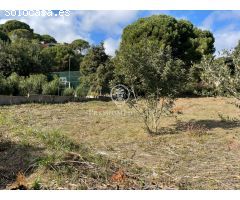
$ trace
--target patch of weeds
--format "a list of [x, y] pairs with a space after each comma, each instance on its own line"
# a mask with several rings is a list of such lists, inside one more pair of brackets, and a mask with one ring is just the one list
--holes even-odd
[[42, 167], [48, 166], [52, 163], [53, 163], [57, 160], [56, 156], [52, 155], [50, 155], [46, 156], [41, 158], [41, 157], [36, 160], [36, 163], [39, 167], [44, 166]]
[[26, 125], [19, 122], [19, 123], [14, 122], [14, 121], [11, 117], [7, 118], [3, 117], [3, 115], [0, 115], [0, 124], [3, 125], [9, 125], [11, 128], [11, 133], [12, 131], [15, 136], [21, 137], [21, 142], [24, 144], [28, 145], [29, 142], [31, 138], [34, 139], [38, 139], [49, 148], [50, 148], [57, 151], [78, 151], [80, 148], [80, 146], [73, 142], [73, 141], [63, 134], [58, 130], [46, 131], [42, 131], [31, 128]]
[[[121, 162], [118, 160], [110, 159], [105, 156], [94, 153], [91, 149], [87, 148], [82, 144], [76, 142], [59, 130], [44, 131], [40, 129], [30, 126], [22, 120], [15, 121], [14, 116], [8, 115], [6, 120], [2, 115], [0, 123], [6, 125], [9, 131], [9, 135], [14, 137], [25, 148], [30, 145], [34, 146], [41, 146], [41, 150], [45, 154], [34, 154], [30, 160], [30, 162], [24, 161], [25, 166], [23, 168], [27, 176], [35, 170], [39, 169], [40, 171], [44, 170], [44, 175], [42, 177], [44, 181], [42, 185], [40, 178], [36, 179], [32, 185], [31, 183], [31, 189], [42, 189], [46, 188], [55, 189], [69, 189], [73, 188], [84, 189], [127, 189], [132, 188], [137, 189], [141, 189], [148, 185], [152, 185], [145, 180], [145, 172], [132, 163], [126, 161]], [[126, 174], [126, 178], [125, 182], [118, 183], [111, 183], [111, 176], [121, 169]], [[24, 157], [29, 158], [28, 151], [24, 151]], [[12, 162], [10, 159], [10, 165]]]
[[200, 124], [196, 122], [186, 122], [188, 123], [182, 122], [184, 123], [179, 123], [177, 129], [183, 131], [184, 131], [190, 134], [191, 135], [197, 136], [201, 136], [209, 134], [209, 130], [204, 124]]
[[52, 130], [54, 131], [46, 132], [34, 131], [33, 134], [38, 138], [46, 145], [52, 149], [56, 150], [75, 151], [79, 150], [79, 145], [75, 144], [74, 142], [64, 135], [62, 134], [57, 130]]
[[42, 188], [41, 180], [40, 177], [37, 177], [34, 182], [32, 186], [32, 189], [35, 190], [41, 190]]
[[180, 190], [188, 190], [192, 189], [192, 185], [190, 181], [186, 178], [183, 178], [179, 181], [178, 186]]
[[208, 130], [204, 125], [191, 123], [187, 125], [187, 132], [188, 132], [193, 135], [200, 136], [208, 134]]
[[0, 125], [6, 125], [8, 122], [7, 118], [3, 116], [5, 115], [1, 114], [0, 115]]
[[239, 122], [240, 120], [239, 118], [235, 117], [233, 117], [221, 114], [220, 112], [218, 115], [222, 122], [234, 122], [232, 123], [237, 122]]

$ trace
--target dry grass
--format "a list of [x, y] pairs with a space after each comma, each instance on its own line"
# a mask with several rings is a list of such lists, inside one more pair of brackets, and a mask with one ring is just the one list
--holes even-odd
[[[12, 153], [22, 148], [29, 153], [28, 161], [21, 161], [20, 157], [25, 154], [19, 152], [14, 155], [18, 157], [16, 163], [24, 163], [20, 168], [12, 169], [13, 175], [0, 179], [4, 181], [4, 185], [9, 184], [16, 173], [21, 169], [25, 169], [37, 162], [38, 166], [33, 166], [26, 175], [28, 180], [33, 187], [60, 189], [114, 189], [123, 188], [156, 189], [165, 188], [188, 189], [240, 189], [240, 150], [240, 138], [239, 134], [240, 126], [237, 121], [222, 121], [218, 114], [228, 115], [234, 118], [239, 114], [234, 105], [230, 104], [231, 99], [221, 98], [187, 98], [178, 100], [174, 111], [178, 114], [177, 118], [166, 118], [161, 121], [166, 134], [155, 136], [148, 136], [143, 129], [143, 124], [137, 114], [125, 107], [121, 107], [121, 111], [111, 102], [70, 103], [59, 105], [50, 105], [32, 104], [0, 107], [0, 131], [5, 141], [9, 140], [13, 144]], [[11, 155], [5, 148], [7, 164], [13, 162]], [[31, 149], [37, 148], [37, 152], [24, 149]], [[0, 170], [5, 167], [0, 164]], [[68, 155], [74, 156], [69, 160]], [[0, 158], [1, 163], [4, 158]], [[119, 179], [119, 183], [114, 181]]]

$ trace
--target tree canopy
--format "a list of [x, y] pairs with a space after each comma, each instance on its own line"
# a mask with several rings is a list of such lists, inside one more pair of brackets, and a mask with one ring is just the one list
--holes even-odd
[[0, 71], [5, 75], [10, 75], [11, 73], [15, 72], [20, 75], [27, 76], [32, 73], [45, 73], [49, 71], [50, 66], [46, 65], [43, 61], [44, 59], [45, 58], [41, 56], [41, 47], [38, 43], [29, 41], [25, 39], [20, 39], [15, 42], [8, 44], [1, 44], [0, 59]]
[[164, 47], [168, 46], [171, 47], [173, 57], [183, 60], [186, 64], [188, 66], [193, 62], [201, 61], [200, 60], [203, 54], [211, 54], [215, 52], [214, 45], [214, 38], [211, 32], [207, 31], [203, 31], [194, 26], [192, 23], [186, 20], [178, 20], [170, 16], [164, 15], [155, 15], [146, 18], [142, 18], [131, 24], [126, 27], [123, 32], [122, 39], [120, 46], [119, 53], [123, 52], [131, 46], [140, 42], [146, 39], [152, 41], [160, 47]]
[[45, 43], [57, 43], [56, 39], [53, 37], [49, 35], [45, 34], [46, 35], [40, 35], [40, 38], [39, 39]]
[[147, 40], [140, 42], [129, 48], [120, 55], [118, 57], [115, 61], [116, 63], [116, 71], [117, 75], [124, 76], [124, 81], [120, 80], [122, 82], [127, 85], [131, 88], [134, 87], [135, 93], [146, 96], [148, 95], [173, 96], [179, 93], [182, 89], [182, 87], [185, 82], [186, 75], [183, 67], [185, 63], [179, 59], [173, 59], [171, 49], [169, 46], [159, 48], [157, 44], [151, 41]]
[[10, 40], [10, 39], [7, 34], [3, 33], [5, 32], [0, 31], [0, 41], [9, 42]]
[[79, 51], [81, 53], [85, 50], [89, 48], [90, 46], [88, 42], [84, 40], [80, 39], [76, 39], [78, 40], [75, 40], [70, 44], [73, 50]]
[[32, 30], [29, 25], [23, 22], [16, 20], [10, 20], [8, 21], [4, 24], [1, 26], [2, 31], [6, 32], [4, 33], [9, 33], [14, 30], [19, 29], [25, 29], [31, 32], [33, 32], [33, 28]]
[[80, 80], [82, 85], [84, 85], [87, 87], [89, 87], [89, 91], [95, 93], [99, 93], [97, 94], [103, 93], [109, 90], [109, 84], [110, 80], [108, 79], [112, 79], [113, 73], [113, 66], [110, 62], [110, 59], [109, 57], [106, 53], [102, 42], [100, 45], [92, 46], [89, 50], [88, 52], [83, 59], [80, 66], [81, 79]]
[[83, 60], [80, 67], [80, 70], [83, 75], [87, 75], [91, 73], [95, 73], [97, 70], [97, 69], [99, 66], [107, 61], [109, 57], [105, 52], [105, 50], [103, 45], [101, 42], [101, 44], [96, 46], [92, 46], [91, 48], [86, 55]]
[[33, 33], [26, 29], [16, 29], [12, 31], [8, 34], [12, 41], [17, 39], [21, 39], [20, 38], [29, 40], [33, 38]]
[[0, 25], [0, 40], [1, 44], [0, 57], [0, 69], [3, 74], [9, 76], [12, 72], [16, 72], [20, 75], [26, 76], [33, 73], [43, 73], [55, 71], [63, 71], [69, 69], [69, 61], [71, 66], [70, 71], [77, 71], [84, 56], [83, 54], [90, 46], [88, 42], [84, 40], [80, 39], [76, 39], [70, 44], [65, 43], [60, 45], [53, 36], [47, 34], [43, 35], [34, 32], [29, 25], [23, 22], [15, 20], [10, 20], [5, 23]]

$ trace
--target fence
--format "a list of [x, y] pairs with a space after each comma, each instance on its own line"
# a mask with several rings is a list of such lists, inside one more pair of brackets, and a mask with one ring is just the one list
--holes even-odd
[[70, 82], [70, 86], [74, 88], [76, 88], [80, 83], [80, 71], [62, 71], [60, 72], [53, 72], [49, 75], [57, 75], [61, 78], [65, 78], [67, 82]]
[[25, 96], [12, 96], [0, 95], [0, 105], [13, 105], [17, 104], [36, 103], [46, 103], [51, 104], [58, 103], [77, 102], [82, 102], [98, 100], [104, 101], [108, 101], [111, 99], [108, 97], [88, 98], [75, 97], [69, 96], [63, 96], [45, 95], [30, 95], [29, 97]]

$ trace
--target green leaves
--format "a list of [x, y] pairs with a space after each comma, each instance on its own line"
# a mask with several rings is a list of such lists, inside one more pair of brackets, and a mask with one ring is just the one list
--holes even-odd
[[8, 76], [13, 72], [15, 72], [22, 76], [27, 76], [33, 73], [44, 73], [54, 71], [63, 71], [69, 69], [69, 63], [70, 61], [71, 71], [79, 70], [79, 66], [84, 56], [85, 50], [89, 49], [89, 44], [87, 41], [79, 39], [75, 40], [70, 44], [65, 43], [63, 44], [58, 44], [55, 38], [49, 35], [41, 35], [33, 32], [33, 31], [28, 24], [15, 20], [10, 20], [3, 24], [0, 25], [0, 69], [4, 75]]
[[7, 34], [0, 30], [0, 41], [6, 42], [10, 42], [10, 39]]
[[58, 95], [58, 91], [60, 83], [59, 77], [55, 76], [52, 78], [54, 78], [53, 80], [43, 85], [43, 90], [42, 94], [49, 95]]
[[44, 68], [45, 65], [46, 64], [42, 63], [42, 59], [40, 55], [41, 50], [41, 46], [37, 43], [32, 42], [28, 40], [23, 39], [19, 39], [13, 43], [1, 44], [0, 57], [0, 69], [4, 74], [8, 76], [9, 75], [13, 72], [15, 72], [20, 75], [24, 76], [28, 76], [31, 73], [37, 73], [41, 72], [43, 73], [49, 70]]
[[57, 43], [56, 39], [49, 35], [40, 35], [40, 38], [41, 42], [48, 43]]
[[84, 40], [80, 39], [76, 39], [78, 40], [75, 40], [70, 44], [72, 49], [81, 52], [79, 53], [83, 53], [83, 51], [88, 49], [89, 47], [90, 49], [90, 46], [88, 42]]
[[124, 83], [135, 88], [138, 93], [150, 94], [154, 94], [159, 93], [163, 96], [175, 95], [181, 91], [182, 86], [185, 82], [185, 71], [183, 67], [183, 63], [181, 60], [173, 59], [171, 55], [171, 49], [169, 46], [165, 48], [160, 48], [153, 42], [147, 40], [140, 43], [134, 45], [128, 46], [125, 51], [120, 53], [117, 57], [116, 62], [117, 68], [116, 72], [125, 77]]
[[120, 46], [120, 52], [124, 51], [130, 46], [134, 44], [140, 43], [145, 40], [151, 41], [155, 43], [159, 47], [165, 47], [169, 46], [172, 50], [171, 55], [185, 62], [187, 68], [194, 62], [200, 61], [202, 55], [207, 54], [211, 54], [215, 51], [214, 46], [214, 38], [212, 34], [208, 31], [203, 31], [194, 27], [192, 23], [186, 20], [177, 20], [171, 16], [163, 15], [153, 15], [153, 16], [145, 18], [140, 19], [125, 28], [123, 32], [121, 45]]
[[4, 24], [1, 26], [1, 30], [5, 32], [5, 33], [9, 33], [14, 30], [19, 29], [25, 29], [31, 32], [33, 32], [33, 28], [32, 30], [29, 25], [23, 22], [16, 20], [10, 20], [8, 21]]
[[18, 39], [22, 39], [20, 38], [29, 40], [33, 39], [33, 33], [26, 29], [16, 29], [12, 31], [8, 34], [12, 42], [13, 41]]
[[108, 55], [106, 55], [104, 47], [102, 43], [100, 45], [91, 47], [88, 52], [83, 59], [83, 60], [80, 66], [81, 77], [80, 81], [81, 85], [85, 85], [84, 88], [88, 88], [85, 86], [88, 85], [90, 90], [89, 92], [90, 92], [94, 93], [98, 95], [104, 93], [109, 92], [109, 83], [112, 78], [113, 74], [113, 66], [110, 62], [110, 59]]
[[204, 57], [199, 65], [198, 65], [202, 70], [201, 78], [204, 82], [206, 84], [213, 89], [217, 95], [229, 95], [234, 97], [238, 99], [240, 99], [240, 78], [240, 55], [235, 52], [231, 52], [224, 50], [219, 58], [209, 57], [211, 56], [205, 57]]

